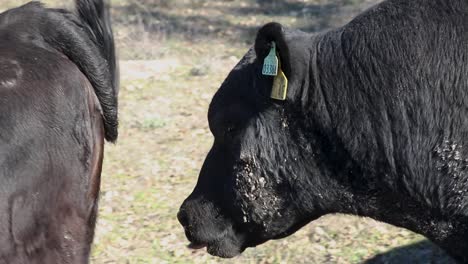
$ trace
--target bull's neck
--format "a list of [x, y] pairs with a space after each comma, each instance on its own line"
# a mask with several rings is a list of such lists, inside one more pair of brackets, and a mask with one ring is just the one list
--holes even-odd
[[[301, 107], [305, 130], [314, 131], [313, 136], [324, 138], [318, 141], [321, 146], [315, 146], [323, 150], [327, 149], [322, 154], [324, 163], [333, 158], [334, 173], [338, 174], [334, 180], [340, 182], [349, 197], [353, 197], [352, 204], [338, 208], [337, 212], [356, 215], [365, 216], [419, 233], [427, 237], [454, 255], [460, 256], [460, 260], [464, 262], [468, 261], [462, 257], [468, 250], [468, 216], [449, 214], [445, 211], [443, 206], [435, 205], [425, 201], [426, 194], [422, 191], [397, 184], [391, 185], [394, 177], [403, 176], [386, 164], [381, 164], [375, 156], [384, 155], [385, 148], [381, 146], [373, 147], [373, 141], [366, 137], [376, 137], [375, 133], [364, 134], [346, 135], [347, 126], [352, 127], [353, 122], [358, 122], [359, 115], [353, 115], [348, 112], [349, 108], [355, 112], [356, 107], [347, 108], [347, 104], [358, 104], [363, 102], [350, 100], [348, 97], [360, 92], [357, 88], [350, 87], [349, 78], [353, 78], [349, 71], [349, 65], [342, 49], [341, 32], [336, 31], [316, 36], [312, 43], [309, 69], [308, 95], [301, 97]], [[377, 169], [362, 168], [363, 159], [370, 153], [374, 153], [369, 158], [365, 166], [382, 165]], [[338, 160], [346, 161], [341, 168], [337, 168]], [[351, 148], [362, 144], [360, 148]], [[360, 101], [363, 97], [356, 96]], [[384, 181], [390, 178], [390, 183]]]
[[462, 263], [467, 263], [468, 259], [466, 253], [468, 250], [468, 217], [461, 215], [448, 216], [423, 204], [419, 204], [410, 198], [402, 200], [401, 194], [399, 195], [394, 193], [379, 194], [379, 197], [367, 195], [354, 195], [355, 198], [354, 205], [355, 212], [343, 212], [369, 217], [373, 219], [410, 230], [424, 236], [445, 250], [453, 256], [458, 256], [456, 259]]

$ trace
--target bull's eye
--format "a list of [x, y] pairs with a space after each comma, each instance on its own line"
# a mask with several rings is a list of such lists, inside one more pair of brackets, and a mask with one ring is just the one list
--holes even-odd
[[226, 129], [225, 134], [225, 138], [228, 139], [232, 139], [234, 136], [236, 131], [236, 127], [233, 125], [229, 125]]

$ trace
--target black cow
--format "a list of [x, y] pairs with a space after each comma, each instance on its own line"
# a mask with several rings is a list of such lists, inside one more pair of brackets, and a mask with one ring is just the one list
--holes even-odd
[[102, 0], [76, 0], [76, 14], [61, 9], [47, 9], [36, 1], [0, 14], [0, 264], [38, 263], [43, 264], [88, 263], [90, 247], [93, 237], [97, 211], [104, 138], [114, 142], [117, 137], [117, 100], [118, 86], [113, 38], [107, 9]]
[[[207, 246], [208, 253], [223, 257], [232, 257], [239, 254], [247, 247], [253, 247], [268, 240], [286, 237], [311, 221], [325, 214], [342, 213], [369, 217], [423, 234], [461, 262], [468, 262], [468, 0], [388, 0], [366, 11], [341, 28], [314, 35], [287, 29], [276, 23], [266, 24], [258, 33], [255, 45], [232, 71], [213, 98], [208, 113], [209, 126], [214, 137], [214, 143], [204, 163], [195, 189], [182, 205], [178, 216], [193, 247]], [[276, 43], [282, 69], [290, 81], [285, 101], [270, 99], [273, 77], [262, 75], [262, 64], [270, 49], [271, 42]]]

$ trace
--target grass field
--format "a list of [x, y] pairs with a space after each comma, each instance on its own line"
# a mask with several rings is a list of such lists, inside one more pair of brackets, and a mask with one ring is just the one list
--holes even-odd
[[[353, 0], [339, 0], [242, 1], [134, 0], [113, 0], [113, 12], [116, 38], [121, 61], [120, 120], [120, 138], [116, 145], [107, 144], [106, 149], [99, 217], [91, 263], [322, 263], [450, 263], [449, 259], [438, 249], [419, 235], [368, 219], [339, 215], [324, 217], [308, 225], [289, 238], [269, 242], [254, 249], [248, 249], [242, 256], [229, 260], [223, 260], [209, 256], [206, 252], [189, 250], [183, 231], [175, 218], [179, 205], [191, 191], [196, 181], [199, 169], [212, 142], [206, 119], [207, 108], [212, 96], [230, 70], [252, 43], [257, 29], [266, 22], [278, 21], [288, 26], [310, 31], [317, 31], [343, 24], [355, 14], [377, 1]], [[27, 1], [0, 0], [0, 11]], [[44, 1], [51, 5], [70, 5], [57, 0]]]

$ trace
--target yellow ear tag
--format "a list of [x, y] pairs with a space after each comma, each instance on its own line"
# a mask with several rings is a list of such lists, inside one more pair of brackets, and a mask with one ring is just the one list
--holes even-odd
[[274, 79], [271, 93], [270, 97], [277, 100], [285, 100], [286, 98], [288, 86], [288, 80], [281, 68], [281, 63], [280, 65], [277, 76], [274, 77]]

